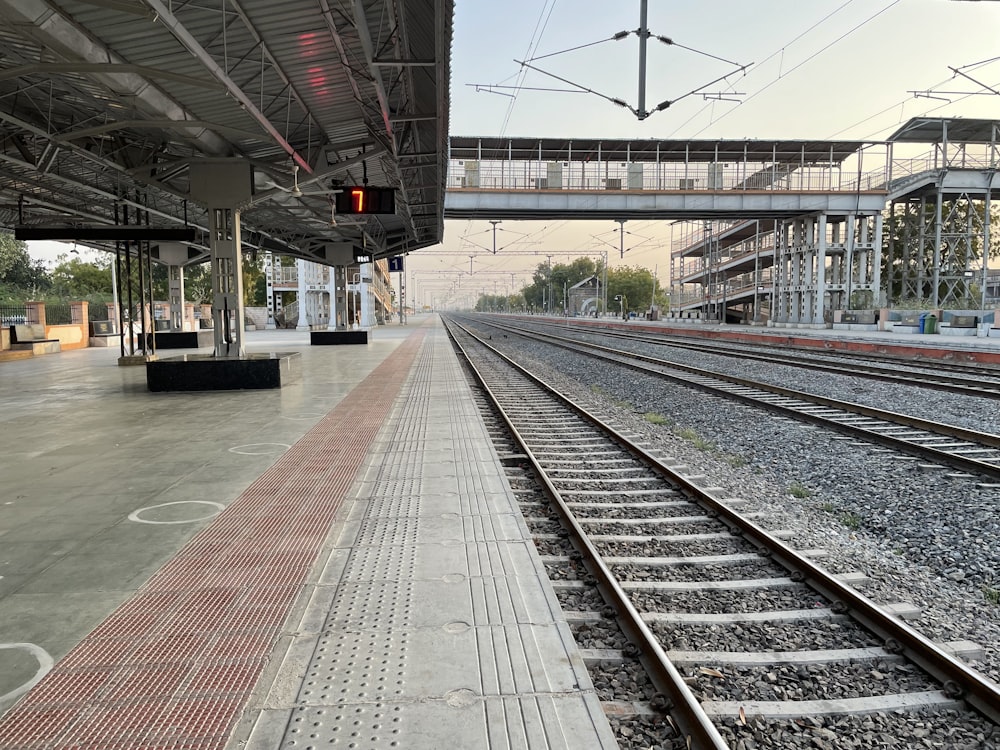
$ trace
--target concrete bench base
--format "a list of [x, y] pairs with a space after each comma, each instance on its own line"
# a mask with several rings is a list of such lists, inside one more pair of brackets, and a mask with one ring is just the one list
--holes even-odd
[[833, 329], [837, 330], [860, 331], [878, 331], [877, 324], [844, 323], [843, 323], [833, 323]]
[[61, 352], [61, 343], [57, 340], [41, 340], [13, 343], [10, 350], [30, 352], [33, 356], [57, 353]]
[[105, 335], [95, 335], [89, 337], [88, 342], [90, 347], [101, 348], [107, 348], [120, 346], [121, 337], [120, 334], [109, 334]]
[[959, 327], [953, 328], [949, 326], [941, 326], [938, 330], [941, 335], [957, 336], [978, 337], [978, 328], [973, 328]]
[[310, 331], [310, 341], [311, 345], [354, 345], [358, 344], [365, 345], [369, 343], [369, 330], [355, 330], [333, 331]]
[[150, 391], [158, 392], [171, 391], [205, 391], [279, 388], [301, 378], [301, 354], [297, 352], [249, 354], [243, 357], [217, 357], [205, 354], [191, 354], [152, 361], [146, 364], [147, 385]]

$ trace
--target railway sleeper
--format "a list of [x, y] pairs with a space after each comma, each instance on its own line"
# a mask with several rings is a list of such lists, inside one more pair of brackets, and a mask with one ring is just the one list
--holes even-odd
[[[591, 542], [617, 543], [641, 542], [695, 542], [735, 538], [731, 532], [708, 532], [710, 533], [667, 535], [669, 536], [647, 535], [624, 536], [620, 535], [591, 535]], [[796, 532], [789, 530], [777, 530], [769, 532], [771, 536], [786, 540], [794, 537]], [[541, 539], [545, 535], [539, 535]]]
[[[809, 609], [762, 611], [715, 614], [711, 613], [678, 613], [674, 612], [660, 613], [642, 613], [641, 618], [648, 623], [660, 622], [680, 624], [698, 624], [702, 625], [727, 624], [742, 622], [783, 622], [802, 620], [828, 620], [851, 621], [847, 615], [839, 614], [830, 608], [818, 607]], [[920, 608], [908, 603], [885, 603], [877, 606], [889, 615], [904, 620], [917, 620], [921, 614]]]
[[791, 719], [806, 716], [856, 715], [885, 712], [913, 710], [927, 708], [966, 710], [964, 701], [948, 697], [938, 690], [912, 693], [905, 693], [830, 700], [776, 701], [706, 701], [701, 703], [701, 707], [709, 717], [750, 716], [764, 716], [774, 719]]
[[[610, 523], [625, 525], [639, 526], [647, 524], [652, 525], [662, 525], [666, 526], [689, 523], [710, 523], [714, 518], [707, 515], [697, 515], [693, 516], [673, 516], [662, 518], [595, 518], [589, 517], [577, 518], [578, 524], [592, 526]], [[762, 512], [743, 513], [743, 518], [751, 519], [768, 518], [770, 514]]]
[[[716, 590], [738, 590], [761, 589], [780, 587], [796, 587], [805, 585], [788, 577], [774, 577], [757, 579], [735, 579], [719, 581], [618, 581], [621, 588], [627, 591], [648, 592], [674, 592]], [[862, 585], [871, 581], [862, 572], [838, 574], [836, 578], [842, 582], [853, 586]], [[552, 581], [553, 589], [558, 590], [583, 589], [589, 586], [586, 581], [575, 579]]]
[[[804, 665], [872, 661], [878, 660], [893, 663], [905, 663], [905, 658], [880, 647], [872, 647], [837, 649], [790, 651], [745, 652], [737, 651], [687, 651], [669, 650], [665, 651], [669, 660], [677, 666], [722, 665], [761, 667], [778, 664]], [[965, 639], [936, 644], [949, 655], [972, 662], [985, 658], [985, 649], [979, 644]], [[621, 649], [580, 649], [579, 653], [588, 667], [604, 662], [623, 661], [627, 658]]]

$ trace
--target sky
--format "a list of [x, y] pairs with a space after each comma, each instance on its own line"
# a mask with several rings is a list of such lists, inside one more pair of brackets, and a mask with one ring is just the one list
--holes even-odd
[[[648, 30], [675, 43], [669, 46], [651, 38], [648, 49], [646, 108], [665, 100], [676, 100], [671, 107], [640, 121], [629, 111], [607, 101], [616, 97], [635, 107], [638, 102], [638, 40], [634, 33], [619, 41], [607, 41], [619, 31], [633, 31], [639, 27], [640, 0], [504, 0], [456, 0], [452, 50], [450, 134], [468, 136], [548, 136], [572, 138], [696, 139], [883, 139], [914, 115], [1000, 118], [1000, 95], [941, 94], [987, 90], [949, 70], [957, 67], [981, 83], [1000, 90], [1000, 0], [649, 0]], [[492, 256], [493, 226], [486, 221], [446, 221], [444, 244], [418, 251], [407, 257], [408, 297], [418, 302], [461, 298], [484, 289], [501, 292], [513, 281], [518, 287], [550, 253], [554, 263], [608, 251], [611, 264], [640, 265], [656, 271], [663, 285], [667, 284], [671, 230], [668, 222], [634, 221], [625, 225], [625, 258], [618, 259], [619, 225], [610, 221], [505, 222], [497, 228], [498, 255]], [[67, 246], [43, 247], [32, 245], [31, 255], [50, 261]], [[726, 74], [727, 79], [705, 89], [719, 98], [684, 95]], [[597, 94], [556, 92], [571, 87], [552, 75]], [[515, 61], [528, 61], [551, 75], [533, 71]]]

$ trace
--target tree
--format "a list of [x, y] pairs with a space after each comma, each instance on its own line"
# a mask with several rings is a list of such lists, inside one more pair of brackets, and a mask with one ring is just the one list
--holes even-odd
[[92, 261], [84, 261], [77, 257], [71, 257], [63, 254], [57, 257], [58, 262], [51, 273], [52, 291], [57, 295], [68, 298], [85, 298], [92, 294], [110, 294], [112, 290], [111, 255]]
[[17, 297], [21, 299], [35, 297], [51, 286], [49, 275], [41, 261], [33, 261], [28, 253], [26, 244], [22, 241], [16, 240], [13, 235], [7, 232], [0, 232], [0, 282], [5, 288], [5, 296], [9, 298]]
[[255, 252], [243, 257], [243, 276], [244, 304], [251, 306], [262, 306], [266, 304], [266, 279], [263, 266], [264, 259]]
[[[633, 310], [648, 310], [653, 302], [654, 296], [660, 291], [658, 282], [649, 269], [638, 267], [620, 267], [608, 270], [608, 290], [609, 300], [618, 295], [623, 295], [627, 298], [629, 308]], [[609, 308], [614, 309], [609, 302]]]
[[[598, 273], [602, 268], [591, 258], [581, 257], [568, 264], [555, 264], [550, 267], [548, 263], [539, 264], [534, 273], [532, 283], [524, 288], [521, 293], [527, 306], [540, 310], [546, 307], [553, 311], [565, 307], [564, 293], [566, 289]], [[547, 305], [543, 304], [547, 300]]]
[[206, 262], [196, 265], [184, 267], [185, 291], [186, 301], [198, 304], [210, 304], [212, 300], [212, 291], [210, 262]]

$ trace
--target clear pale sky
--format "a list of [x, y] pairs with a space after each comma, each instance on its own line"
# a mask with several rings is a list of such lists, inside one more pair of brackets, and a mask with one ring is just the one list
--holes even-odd
[[[647, 109], [666, 99], [672, 100], [733, 70], [732, 66], [678, 45], [751, 67], [706, 90], [713, 92], [742, 92], [741, 102], [708, 100], [692, 95], [640, 122], [631, 113], [595, 95], [529, 90], [533, 88], [570, 88], [557, 80], [523, 68], [515, 62], [605, 40], [639, 25], [639, 0], [504, 0], [457, 0], [452, 51], [450, 133], [471, 136], [554, 136], [572, 138], [882, 139], [911, 117], [920, 115], [1000, 118], [1000, 95], [946, 96], [951, 102], [914, 96], [910, 91], [984, 91], [981, 87], [952, 73], [948, 66], [960, 68], [982, 83], [1000, 90], [1000, 61], [974, 65], [1000, 56], [1000, 2], [932, 0], [649, 0], [648, 27], [653, 34], [673, 39], [674, 47], [649, 40]], [[513, 272], [529, 272], [554, 252], [553, 262], [568, 261], [570, 251], [591, 255], [608, 248], [613, 266], [617, 263], [618, 225], [613, 222], [506, 222], [497, 230], [497, 246], [507, 249], [493, 256], [479, 248], [492, 246], [492, 228], [487, 222], [447, 221], [443, 246], [418, 251], [407, 258], [407, 272], [416, 271], [416, 301], [436, 295], [441, 303], [460, 277], [462, 290], [503, 290]], [[633, 33], [624, 40], [605, 42], [531, 63], [581, 86], [637, 105], [638, 40]], [[656, 268], [662, 283], [667, 283], [670, 231], [666, 222], [628, 222], [624, 264]], [[476, 90], [476, 85], [523, 86], [493, 94]], [[54, 251], [31, 247], [35, 257], [54, 258]], [[467, 276], [471, 254], [477, 275]], [[464, 275], [430, 273], [452, 270]]]

